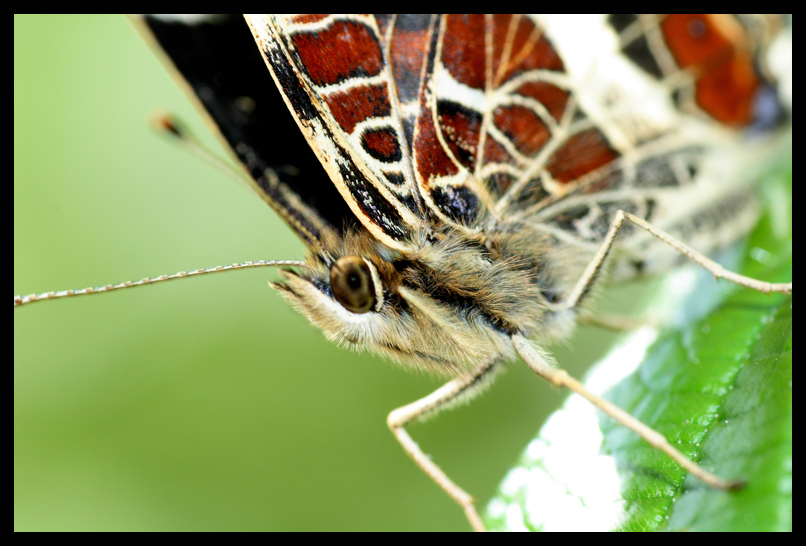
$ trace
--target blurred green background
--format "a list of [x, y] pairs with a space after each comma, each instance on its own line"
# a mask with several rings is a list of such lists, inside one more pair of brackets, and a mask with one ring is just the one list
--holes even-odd
[[[330, 344], [265, 285], [277, 273], [266, 269], [217, 275], [110, 294], [37, 304], [14, 311], [14, 529], [20, 530], [468, 530], [462, 511], [409, 460], [386, 427], [387, 412], [431, 392], [441, 381], [403, 370], [374, 356], [351, 354]], [[14, 294], [91, 286], [246, 260], [301, 258], [304, 246], [261, 200], [236, 183], [151, 133], [146, 122], [159, 107], [178, 114], [210, 146], [216, 145], [186, 98], [127, 21], [120, 16], [14, 16]], [[466, 490], [484, 502], [563, 393], [544, 384], [521, 364], [513, 366], [486, 395], [470, 404], [410, 429], [413, 437]], [[613, 335], [583, 328], [556, 356], [573, 374], [595, 361]]]

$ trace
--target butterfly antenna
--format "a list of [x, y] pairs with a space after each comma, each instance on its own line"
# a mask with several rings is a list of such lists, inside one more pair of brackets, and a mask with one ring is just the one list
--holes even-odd
[[179, 272], [174, 274], [142, 279], [137, 281], [129, 281], [118, 284], [86, 288], [78, 290], [67, 290], [22, 296], [14, 295], [14, 307], [20, 306], [42, 300], [46, 300], [107, 292], [115, 290], [157, 283], [182, 278], [234, 270], [258, 267], [281, 267], [286, 266], [309, 267], [305, 262], [292, 260], [276, 261], [266, 261], [260, 260], [220, 266], [210, 268]]
[[150, 126], [154, 131], [176, 143], [192, 155], [200, 159], [239, 183], [249, 187], [249, 180], [245, 174], [226, 160], [221, 158], [208, 148], [190, 131], [185, 126], [178, 118], [166, 112], [158, 111], [151, 117]]

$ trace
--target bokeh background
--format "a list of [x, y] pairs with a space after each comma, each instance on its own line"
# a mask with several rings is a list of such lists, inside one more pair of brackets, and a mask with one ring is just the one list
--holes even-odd
[[[36, 304], [14, 311], [14, 526], [19, 530], [467, 530], [462, 511], [409, 460], [386, 427], [387, 412], [433, 391], [441, 382], [424, 374], [408, 373], [377, 357], [349, 353], [331, 345], [265, 285], [277, 272], [267, 269], [228, 273], [105, 295]], [[14, 16], [14, 294], [91, 286], [247, 260], [301, 258], [305, 247], [262, 201], [235, 182], [148, 131], [147, 119], [158, 108], [179, 114], [209, 146], [219, 150], [190, 104], [128, 22], [120, 16]], [[466, 490], [484, 501], [564, 394], [535, 378], [522, 364], [515, 364], [488, 393], [472, 403], [409, 430], [414, 438]], [[614, 335], [583, 327], [565, 347], [554, 348], [558, 361], [576, 375], [605, 351]], [[634, 289], [606, 293], [610, 301], [634, 300]], [[266, 127], [266, 137], [285, 147], [290, 139]]]

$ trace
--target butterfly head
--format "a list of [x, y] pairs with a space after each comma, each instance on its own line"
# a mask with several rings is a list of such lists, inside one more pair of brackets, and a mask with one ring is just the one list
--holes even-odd
[[323, 331], [328, 339], [350, 348], [377, 352], [414, 367], [451, 375], [473, 367], [481, 360], [496, 355], [508, 358], [512, 353], [511, 335], [516, 332], [534, 332], [546, 315], [545, 299], [542, 294], [534, 260], [530, 257], [508, 255], [510, 240], [488, 243], [451, 231], [424, 236], [406, 252], [391, 250], [364, 234], [349, 234], [325, 240], [312, 249], [307, 260], [309, 267], [297, 271], [283, 270], [283, 282], [271, 284], [298, 310]]

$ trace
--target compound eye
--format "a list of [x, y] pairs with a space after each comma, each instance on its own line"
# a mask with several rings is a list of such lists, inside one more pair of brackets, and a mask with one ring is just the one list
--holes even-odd
[[330, 269], [330, 282], [333, 293], [337, 301], [349, 311], [359, 314], [367, 313], [376, 306], [377, 300], [375, 281], [374, 276], [370, 266], [363, 258], [356, 256], [347, 256], [338, 259]]

